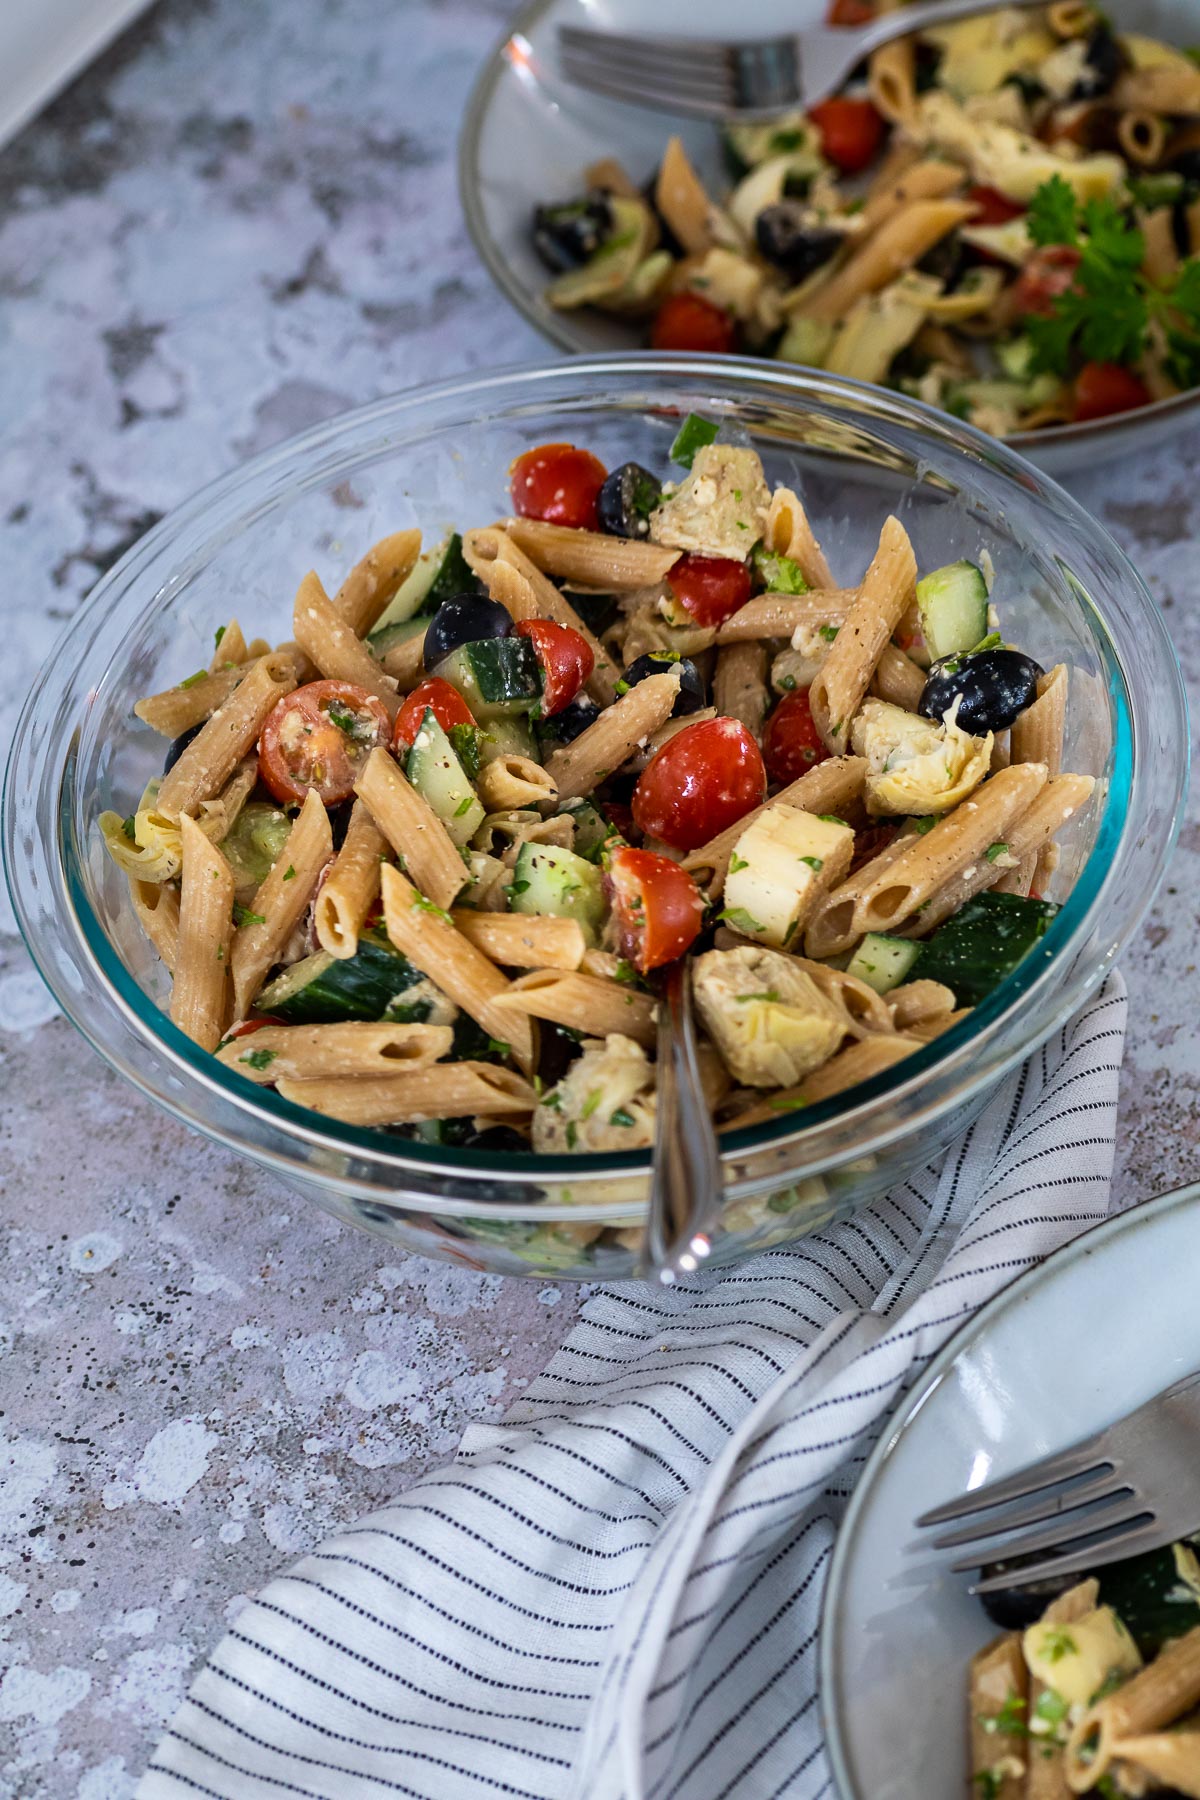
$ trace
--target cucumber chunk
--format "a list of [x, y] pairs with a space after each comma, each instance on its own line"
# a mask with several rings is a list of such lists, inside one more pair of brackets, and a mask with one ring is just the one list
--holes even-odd
[[480, 763], [486, 764], [503, 755], [518, 755], [536, 760], [540, 760], [533, 732], [527, 720], [520, 715], [496, 717], [488, 720], [480, 732], [479, 747]]
[[431, 709], [427, 708], [406, 759], [406, 773], [411, 784], [424, 798], [441, 821], [452, 841], [460, 848], [467, 844], [485, 818], [485, 811], [448, 736]]
[[[440, 996], [419, 970], [389, 942], [381, 930], [361, 933], [354, 957], [340, 960], [324, 950], [291, 965], [260, 992], [254, 1009], [293, 1023], [332, 1023], [353, 1020], [377, 1021], [383, 1018], [419, 1023], [444, 1021], [435, 1016]], [[400, 1003], [400, 997], [420, 987], [421, 992]]]
[[863, 981], [879, 994], [884, 994], [904, 982], [921, 952], [921, 946], [916, 942], [879, 933], [867, 933], [847, 966], [847, 973]]
[[266, 878], [287, 841], [293, 823], [282, 810], [267, 803], [252, 801], [244, 805], [220, 846], [232, 870], [238, 892], [259, 887]]
[[988, 589], [982, 572], [974, 563], [959, 561], [933, 572], [917, 583], [916, 594], [922, 632], [932, 660], [972, 650], [988, 633]]
[[562, 810], [572, 819], [574, 826], [574, 851], [591, 864], [598, 864], [605, 852], [619, 847], [624, 841], [617, 829], [589, 799], [577, 799], [566, 804]]
[[541, 701], [543, 676], [532, 644], [528, 638], [506, 637], [484, 639], [461, 645], [439, 663], [434, 673], [457, 689], [477, 719], [482, 721], [529, 712]]
[[377, 655], [402, 640], [395, 636], [382, 646], [379, 639], [392, 628], [432, 614], [442, 600], [459, 594], [481, 592], [483, 587], [463, 557], [461, 536], [453, 531], [437, 546], [419, 558], [409, 575], [396, 591], [371, 631], [368, 641]]
[[913, 979], [937, 979], [954, 992], [958, 1006], [973, 1006], [986, 997], [1011, 972], [1042, 937], [1059, 909], [1054, 903], [1016, 895], [986, 891], [971, 900], [934, 932], [922, 947], [912, 969]]
[[595, 945], [605, 911], [602, 877], [598, 868], [573, 851], [546, 844], [526, 842], [519, 850], [509, 891], [509, 910], [520, 913], [573, 918], [580, 923], [589, 945]]

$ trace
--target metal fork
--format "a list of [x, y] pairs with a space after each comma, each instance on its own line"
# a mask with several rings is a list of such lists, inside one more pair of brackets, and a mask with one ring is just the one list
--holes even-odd
[[670, 1286], [681, 1274], [694, 1273], [706, 1258], [721, 1230], [724, 1185], [716, 1132], [703, 1091], [691, 996], [691, 965], [687, 956], [667, 966], [661, 988], [658, 1013], [656, 1122], [650, 1199], [639, 1272]]
[[[997, 0], [914, 0], [860, 28], [818, 26], [785, 36], [742, 43], [606, 32], [568, 24], [558, 27], [561, 72], [574, 84], [644, 108], [706, 118], [751, 118], [770, 115], [791, 107], [808, 107], [837, 90], [866, 55], [899, 37], [907, 36], [931, 26], [993, 10]], [[1018, 6], [1038, 4], [1044, 0], [1010, 0]]]
[[[923, 1514], [916, 1522], [918, 1528], [941, 1526], [997, 1507], [1005, 1510], [931, 1539], [933, 1549], [972, 1547], [971, 1553], [949, 1565], [957, 1572], [1004, 1560], [1006, 1572], [977, 1581], [971, 1589], [977, 1594], [1034, 1582], [1044, 1577], [1088, 1572], [1112, 1562], [1166, 1545], [1200, 1528], [1200, 1375], [1197, 1371], [1094, 1436]], [[995, 1543], [997, 1534], [1020, 1534]]]

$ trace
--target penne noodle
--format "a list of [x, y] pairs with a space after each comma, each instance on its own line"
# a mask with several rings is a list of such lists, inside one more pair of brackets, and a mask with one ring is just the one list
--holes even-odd
[[510, 539], [545, 573], [573, 584], [603, 592], [633, 592], [662, 582], [682, 552], [641, 539], [627, 539], [597, 532], [568, 528], [528, 518], [516, 517], [506, 520], [505, 529]]
[[463, 555], [469, 566], [484, 584], [491, 598], [505, 606], [515, 621], [539, 618], [540, 614], [538, 599], [527, 577], [517, 568], [497, 554], [497, 547], [504, 534], [503, 529], [498, 526], [470, 531], [463, 537]]
[[1096, 784], [1091, 777], [1068, 774], [1049, 780], [1022, 814], [1007, 828], [1001, 860], [982, 855], [974, 859], [931, 897], [918, 920], [905, 934], [922, 938], [978, 893], [987, 890], [1028, 893], [1039, 853], [1072, 816], [1086, 804]]
[[[1071, 1800], [1071, 1791], [1067, 1783], [1062, 1748], [1056, 1745], [1053, 1755], [1042, 1754], [1028, 1759], [1024, 1800]], [[1096, 1607], [1100, 1584], [1093, 1578], [1077, 1584], [1051, 1602], [1042, 1615], [1042, 1622], [1065, 1626], [1073, 1625]], [[1038, 1717], [1037, 1706], [1043, 1695], [1051, 1691], [1047, 1685], [1031, 1674], [1029, 1680], [1027, 1718]]]
[[348, 574], [332, 599], [332, 607], [355, 635], [361, 638], [372, 628], [415, 566], [421, 551], [421, 534], [419, 530], [407, 530], [392, 534], [376, 543]]
[[916, 563], [908, 535], [896, 517], [888, 517], [881, 532], [878, 549], [866, 573], [856, 599], [809, 691], [813, 718], [826, 745], [840, 755], [845, 752], [852, 718], [861, 705], [883, 652], [911, 600], [916, 580]]
[[502, 751], [482, 766], [475, 784], [480, 799], [489, 812], [536, 807], [543, 802], [553, 803], [557, 790], [550, 770], [531, 758]]
[[169, 972], [174, 973], [178, 950], [180, 903], [179, 893], [173, 886], [142, 880], [130, 874], [129, 883], [133, 908], [144, 932]]
[[230, 696], [247, 674], [247, 668], [238, 662], [209, 672], [200, 672], [174, 687], [138, 701], [133, 708], [135, 715], [161, 735], [174, 739], [209, 718]]
[[501, 1005], [512, 985], [499, 969], [456, 928], [448, 913], [431, 904], [399, 870], [384, 864], [381, 881], [387, 932], [392, 944], [494, 1039], [507, 1043], [515, 1060], [527, 1074], [534, 1065], [532, 1030], [526, 1017]]
[[871, 54], [868, 64], [868, 92], [878, 112], [893, 125], [906, 126], [916, 115], [915, 68], [915, 45], [911, 38], [900, 38], [879, 48]]
[[916, 979], [900, 985], [890, 991], [886, 997], [886, 1005], [895, 1030], [907, 1031], [932, 1019], [942, 1018], [955, 1010], [955, 996], [951, 989], [938, 981], [927, 979]]
[[678, 136], [673, 135], [668, 141], [659, 167], [655, 188], [655, 207], [674, 235], [686, 255], [703, 255], [714, 245], [711, 224], [713, 208], [705, 187], [693, 167]]
[[403, 694], [415, 688], [425, 677], [423, 657], [425, 631], [421, 629], [417, 634], [398, 643], [385, 653], [379, 662], [379, 667], [396, 682], [398, 691]]
[[842, 933], [836, 928], [840, 919], [834, 905], [844, 908], [845, 902], [858, 900], [881, 874], [893, 866], [905, 854], [917, 835], [911, 826], [904, 826], [876, 855], [865, 862], [823, 900], [808, 923], [805, 934], [805, 951], [811, 957], [820, 958], [842, 952], [827, 947], [827, 942], [838, 942]]
[[1164, 1645], [1152, 1662], [1109, 1695], [1090, 1706], [1072, 1730], [1065, 1754], [1067, 1780], [1076, 1793], [1093, 1787], [1128, 1740], [1153, 1732], [1180, 1719], [1200, 1702], [1200, 1626]]
[[739, 1130], [774, 1121], [842, 1092], [890, 1068], [922, 1046], [913, 1037], [888, 1032], [864, 1037], [845, 1047], [795, 1087], [778, 1090], [720, 1123], [719, 1131]]
[[650, 1049], [656, 1041], [656, 1002], [653, 996], [628, 985], [579, 972], [565, 972], [555, 969], [541, 969], [512, 981], [501, 1005], [515, 1017], [527, 1016], [554, 1022], [594, 1038], [616, 1034], [626, 1036]]
[[348, 1124], [366, 1127], [462, 1116], [505, 1118], [530, 1114], [537, 1101], [533, 1090], [520, 1075], [492, 1064], [462, 1061], [423, 1068], [400, 1076], [387, 1076], [294, 1080], [286, 1077], [278, 1083], [278, 1092], [287, 1100]]
[[1047, 10], [1047, 22], [1054, 35], [1063, 40], [1085, 35], [1093, 29], [1097, 22], [1097, 14], [1089, 0], [1054, 0]]
[[870, 692], [878, 697], [907, 711], [916, 713], [927, 678], [926, 672], [894, 644], [889, 642], [883, 645], [870, 686]]
[[1200, 71], [1180, 58], [1143, 67], [1128, 69], [1119, 75], [1108, 97], [1110, 105], [1123, 111], [1143, 114], [1192, 115], [1200, 113]]
[[883, 998], [864, 981], [828, 964], [813, 961], [803, 956], [794, 956], [792, 960], [808, 974], [821, 993], [844, 1014], [847, 1035], [857, 1038], [895, 1030], [892, 1014]]
[[157, 798], [157, 809], [166, 816], [176, 818], [216, 794], [255, 745], [264, 723], [278, 701], [297, 686], [294, 664], [285, 656], [275, 651], [252, 665], [245, 677], [184, 750], [163, 779]]
[[625, 766], [628, 773], [640, 772], [660, 749], [684, 728], [716, 718], [718, 714], [716, 707], [705, 707], [688, 714], [670, 718], [651, 735], [644, 747], [636, 751], [628, 760]]
[[770, 806], [784, 804], [817, 814], [830, 814], [840, 817], [853, 810], [861, 797], [867, 766], [865, 759], [847, 756], [826, 759], [784, 788], [770, 801], [755, 809], [731, 827], [684, 857], [682, 865], [714, 899], [722, 892], [731, 853], [741, 835]]
[[525, 577], [536, 600], [539, 615], [575, 630], [582, 636], [593, 653], [594, 667], [584, 689], [602, 707], [614, 699], [619, 672], [606, 650], [555, 585], [506, 531], [476, 534], [476, 553], [483, 560], [503, 560]]
[[889, 184], [870, 191], [861, 215], [867, 230], [874, 230], [916, 200], [940, 199], [962, 186], [964, 172], [960, 166], [952, 162], [930, 158], [913, 164], [905, 169]]
[[716, 713], [739, 720], [755, 738], [760, 738], [771, 700], [767, 684], [768, 662], [767, 650], [762, 643], [750, 641], [727, 644], [718, 650], [713, 681], [713, 693]]
[[[997, 1800], [1025, 1800], [1025, 1759], [1028, 1753], [1024, 1729], [1025, 1704], [1028, 1698], [1028, 1675], [1018, 1633], [1010, 1633], [988, 1645], [973, 1658], [970, 1667], [968, 1695], [971, 1776], [978, 1786], [986, 1774], [991, 1776], [987, 1790]], [[997, 1722], [997, 1717], [1015, 1696], [1021, 1703], [1017, 1731], [1005, 1732]]]
[[1166, 148], [1168, 133], [1167, 123], [1158, 113], [1143, 109], [1134, 109], [1122, 113], [1117, 120], [1116, 133], [1118, 147], [1127, 160], [1136, 167], [1153, 167], [1162, 161]]
[[1016, 719], [1011, 729], [1010, 750], [1012, 762], [1044, 762], [1053, 778], [1061, 769], [1068, 687], [1068, 671], [1066, 665], [1060, 664], [1037, 681], [1037, 699]]
[[716, 640], [718, 646], [792, 635], [798, 628], [817, 629], [823, 625], [840, 626], [851, 610], [857, 598], [857, 590], [826, 589], [813, 591], [803, 596], [789, 596], [767, 593], [751, 599], [717, 629]]
[[467, 868], [442, 823], [422, 795], [417, 792], [386, 749], [376, 745], [364, 763], [355, 784], [355, 793], [366, 807], [376, 827], [389, 842], [422, 895], [436, 908], [448, 909], [467, 880]]
[[380, 891], [380, 866], [387, 853], [387, 843], [362, 799], [356, 797], [343, 843], [314, 905], [314, 927], [319, 946], [341, 960], [353, 958], [363, 924]]
[[219, 1050], [217, 1060], [259, 1085], [272, 1084], [281, 1079], [318, 1080], [357, 1077], [394, 1077], [427, 1067], [450, 1053], [454, 1036], [452, 1027], [413, 1023], [348, 1022], [307, 1025], [268, 1025], [249, 1035], [235, 1037]]
[[259, 773], [257, 757], [252, 755], [242, 760], [216, 798], [199, 802], [195, 812], [196, 821], [211, 840], [220, 844], [233, 828], [244, 805], [256, 787]]
[[249, 653], [241, 626], [237, 618], [231, 618], [228, 623], [216, 632], [214, 651], [208, 666], [210, 674], [244, 663], [249, 659]]
[[855, 301], [888, 285], [914, 264], [947, 233], [973, 216], [973, 204], [945, 198], [915, 201], [886, 220], [858, 251], [795, 310], [813, 319], [835, 323], [844, 318]]
[[970, 1014], [971, 1008], [962, 1008], [946, 1013], [941, 1013], [915, 1022], [907, 1028], [907, 1035], [924, 1043], [932, 1041]]
[[586, 949], [586, 938], [578, 920], [544, 915], [486, 912], [461, 907], [452, 912], [453, 923], [466, 939], [495, 963], [507, 967], [577, 970], [582, 964]]
[[204, 1050], [215, 1051], [225, 1027], [228, 1010], [230, 946], [233, 929], [234, 878], [226, 860], [190, 817], [181, 818], [182, 868], [174, 974], [170, 1011], [172, 1022]]
[[678, 694], [680, 676], [676, 667], [639, 682], [603, 711], [574, 741], [555, 751], [545, 766], [557, 789], [560, 802], [583, 796], [624, 765], [636, 748], [664, 723], [671, 714]]
[[315, 791], [310, 789], [277, 860], [256, 892], [247, 911], [249, 916], [234, 935], [230, 958], [235, 1018], [244, 1019], [269, 969], [280, 959], [290, 936], [306, 912], [322, 872], [333, 855], [332, 836], [325, 808]]
[[1171, 283], [1178, 274], [1180, 259], [1173, 228], [1173, 208], [1162, 205], [1149, 211], [1135, 209], [1135, 218], [1146, 245], [1142, 268], [1148, 279], [1162, 287]]
[[804, 508], [796, 494], [790, 489], [781, 487], [775, 490], [769, 506], [764, 528], [764, 540], [769, 550], [786, 556], [797, 564], [810, 588], [827, 590], [835, 588], [825, 557], [811, 527]]
[[296, 640], [302, 650], [309, 656], [325, 679], [344, 681], [363, 688], [383, 704], [393, 722], [402, 702], [394, 679], [385, 672], [347, 621], [341, 617], [314, 572], [310, 571], [300, 584], [294, 604], [293, 627]]

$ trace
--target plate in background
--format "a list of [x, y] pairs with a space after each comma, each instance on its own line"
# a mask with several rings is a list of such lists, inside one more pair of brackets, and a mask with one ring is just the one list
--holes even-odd
[[[714, 194], [727, 190], [716, 128], [699, 121], [652, 113], [573, 88], [558, 74], [557, 27], [565, 21], [634, 32], [649, 28], [645, 0], [529, 0], [487, 61], [468, 104], [459, 145], [459, 187], [467, 224], [481, 257], [502, 292], [537, 330], [564, 351], [590, 353], [645, 347], [645, 325], [590, 310], [556, 312], [542, 297], [550, 276], [533, 251], [528, 225], [537, 202], [566, 199], [581, 191], [583, 168], [603, 155], [616, 155], [639, 183], [656, 168], [666, 139], [676, 131]], [[1121, 417], [1016, 434], [1005, 441], [1055, 476], [1142, 451], [1200, 416], [1200, 388]], [[1115, 0], [1105, 9], [1120, 25], [1187, 46], [1200, 38], [1195, 0]], [[655, 0], [652, 21], [655, 33], [727, 38], [739, 33], [727, 0]], [[825, 13], [825, 0], [754, 0], [747, 38], [767, 36], [817, 22]]]
[[1085, 1233], [989, 1302], [934, 1360], [868, 1461], [842, 1526], [831, 1567], [822, 1623], [821, 1690], [830, 1763], [843, 1800], [961, 1800], [967, 1791], [966, 1665], [997, 1630], [967, 1591], [967, 1578], [946, 1568], [954, 1554], [913, 1550], [913, 1521], [928, 1508], [1080, 1440], [1200, 1366], [1200, 1313], [1195, 1300], [1195, 1255], [1200, 1232], [1200, 1184], [1161, 1197]]
[[144, 9], [149, 0], [36, 0], [13, 0], [0, 7], [0, 147], [7, 143], [30, 119]]

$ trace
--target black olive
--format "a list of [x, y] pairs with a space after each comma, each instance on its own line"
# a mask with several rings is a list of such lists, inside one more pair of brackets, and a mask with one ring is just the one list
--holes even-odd
[[974, 736], [1007, 728], [1036, 697], [1036, 682], [1045, 672], [1032, 658], [1012, 649], [1000, 648], [969, 654], [945, 657], [932, 665], [917, 710], [926, 718], [941, 719], [958, 699], [957, 726]]
[[570, 743], [594, 722], [599, 714], [599, 709], [594, 702], [584, 697], [573, 701], [560, 712], [540, 721], [537, 726], [539, 739], [559, 744]]
[[582, 1052], [578, 1034], [556, 1024], [541, 1021], [538, 1030], [538, 1051], [537, 1074], [546, 1089], [556, 1086]]
[[966, 266], [965, 246], [958, 231], [951, 231], [936, 242], [915, 265], [919, 272], [930, 275], [942, 283], [946, 291], [951, 291], [960, 280]]
[[622, 679], [631, 688], [652, 675], [669, 672], [672, 667], [678, 667], [681, 679], [679, 693], [672, 710], [672, 716], [682, 716], [704, 708], [708, 704], [705, 683], [694, 662], [687, 658], [650, 652], [638, 657], [623, 673]]
[[163, 769], [164, 774], [170, 770], [179, 759], [183, 752], [198, 734], [202, 728], [202, 723], [192, 727], [173, 740], [167, 751]]
[[485, 595], [459, 595], [441, 603], [427, 627], [423, 647], [423, 660], [426, 671], [431, 672], [453, 651], [468, 643], [511, 635], [513, 627], [513, 617], [502, 604]]
[[835, 253], [843, 241], [842, 231], [811, 223], [810, 211], [800, 200], [784, 199], [765, 208], [758, 214], [755, 224], [756, 243], [761, 254], [795, 281], [800, 281], [827, 262]]
[[[1079, 1581], [1077, 1575], [1050, 1576], [1024, 1586], [1013, 1586], [981, 1595], [980, 1600], [989, 1618], [1002, 1630], [1024, 1630], [1040, 1620], [1047, 1606]], [[1011, 1573], [1017, 1577], [1020, 1565], [1001, 1562], [984, 1566], [982, 1573], [985, 1578]]]
[[627, 462], [611, 472], [603, 483], [597, 498], [597, 515], [601, 532], [625, 538], [647, 538], [649, 531], [649, 515], [661, 501], [661, 483], [653, 474], [635, 462]]
[[674, 258], [680, 259], [687, 253], [670, 224], [658, 207], [656, 197], [660, 171], [656, 169], [645, 182], [641, 190], [642, 197], [657, 222], [659, 235], [657, 248], [665, 250]]
[[1095, 99], [1109, 92], [1121, 73], [1125, 63], [1124, 53], [1110, 29], [1105, 24], [1098, 24], [1087, 38], [1083, 69], [1069, 92], [1068, 99], [1074, 101]]
[[1046, 90], [1037, 78], [1027, 73], [1015, 72], [1008, 77], [1002, 85], [1015, 87], [1027, 105], [1033, 105], [1045, 97]]
[[548, 268], [557, 273], [580, 267], [592, 257], [613, 230], [612, 210], [607, 195], [594, 189], [582, 198], [561, 204], [540, 205], [533, 210], [533, 241], [536, 251]]
[[1169, 167], [1179, 173], [1187, 184], [1200, 187], [1200, 147], [1185, 149], [1170, 159]]
[[514, 1152], [527, 1153], [530, 1147], [528, 1141], [512, 1128], [504, 1126], [493, 1126], [481, 1130], [464, 1139], [462, 1147], [471, 1150]]

